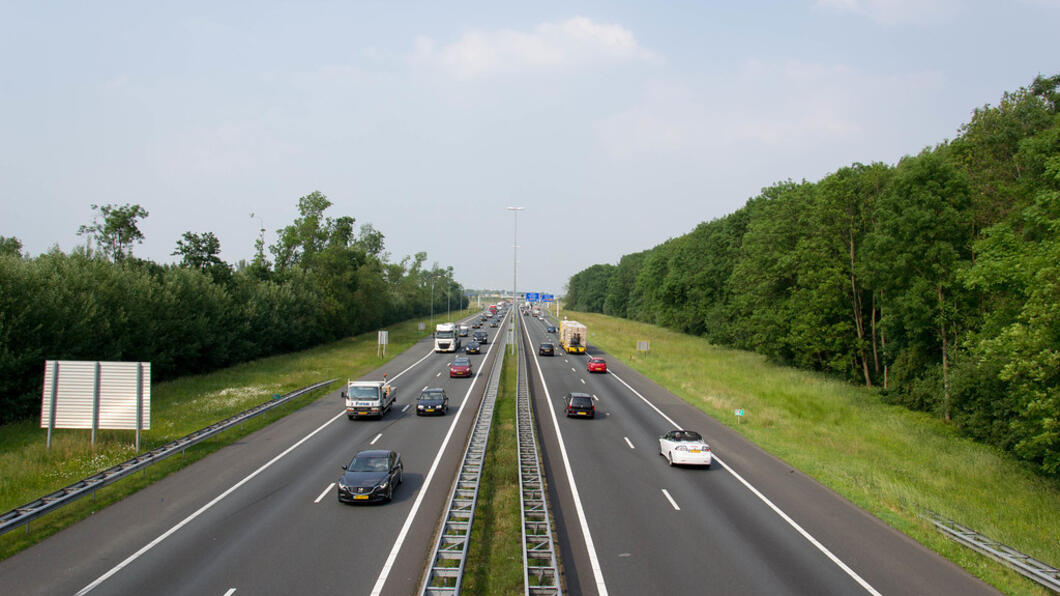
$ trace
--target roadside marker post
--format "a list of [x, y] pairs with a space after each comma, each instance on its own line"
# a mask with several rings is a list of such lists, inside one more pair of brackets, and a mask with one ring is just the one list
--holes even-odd
[[742, 418], [745, 414], [744, 410], [742, 409], [737, 409], [733, 412], [735, 412], [735, 416], [737, 417], [737, 423], [740, 424]]

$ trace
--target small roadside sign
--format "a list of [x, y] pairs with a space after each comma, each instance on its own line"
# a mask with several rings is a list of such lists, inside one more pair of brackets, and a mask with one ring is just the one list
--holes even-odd
[[744, 409], [735, 409], [735, 415], [737, 418], [738, 425], [739, 424], [741, 419], [745, 414]]

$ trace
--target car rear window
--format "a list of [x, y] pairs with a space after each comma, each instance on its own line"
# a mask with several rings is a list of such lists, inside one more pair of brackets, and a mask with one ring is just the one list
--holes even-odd
[[578, 407], [588, 407], [592, 405], [592, 398], [576, 396], [571, 398], [571, 405]]
[[680, 431], [674, 434], [674, 440], [679, 441], [702, 441], [702, 437], [699, 433], [692, 431]]
[[466, 366], [470, 365], [470, 360], [469, 360], [465, 358], [458, 358], [453, 361], [453, 365], [456, 366]]

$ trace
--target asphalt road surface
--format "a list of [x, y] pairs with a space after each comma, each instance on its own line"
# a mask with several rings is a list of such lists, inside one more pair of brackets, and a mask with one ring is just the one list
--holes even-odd
[[[481, 355], [471, 355], [475, 376], [469, 379], [450, 379], [446, 367], [455, 354], [433, 352], [429, 337], [365, 378], [379, 380], [385, 371], [398, 392], [396, 406], [381, 420], [347, 420], [338, 384], [330, 394], [270, 425], [0, 563], [0, 594], [183, 594], [229, 596], [241, 594], [412, 594], [418, 589], [452, 482], [457, 472], [488, 375], [487, 365], [503, 350], [503, 328], [485, 328], [491, 338]], [[404, 461], [404, 479], [390, 504], [353, 506], [338, 503], [335, 483], [352, 455], [362, 449], [392, 449], [400, 452]], [[415, 417], [415, 400], [423, 387], [444, 387], [451, 400], [448, 416]]]
[[[567, 592], [574, 594], [797, 594], [808, 595], [903, 594], [961, 595], [996, 594], [995, 590], [739, 436], [731, 430], [591, 345], [589, 354], [607, 358], [608, 374], [586, 372], [587, 355], [564, 354], [555, 334], [546, 333], [547, 321], [521, 315], [525, 356], [530, 362], [530, 388], [547, 472]], [[674, 427], [699, 431], [710, 444], [716, 459], [710, 469], [669, 466], [658, 450], [658, 437]], [[568, 392], [587, 392], [596, 398], [596, 418], [566, 418], [562, 398]], [[557, 345], [555, 357], [539, 357], [538, 345], [546, 340]]]

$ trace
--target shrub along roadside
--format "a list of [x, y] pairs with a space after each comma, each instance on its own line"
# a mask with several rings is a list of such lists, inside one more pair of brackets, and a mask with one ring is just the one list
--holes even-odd
[[[1049, 594], [1045, 589], [992, 561], [942, 537], [917, 514], [924, 509], [933, 510], [1052, 565], [1060, 564], [1060, 484], [1034, 473], [1030, 466], [987, 446], [959, 437], [952, 427], [927, 414], [883, 403], [876, 393], [818, 374], [771, 364], [761, 355], [714, 346], [705, 340], [663, 328], [602, 315], [568, 311], [563, 313], [588, 325], [590, 341], [695, 406], [888, 523], [1008, 594]], [[645, 355], [635, 353], [636, 340], [651, 340], [651, 351]], [[735, 425], [734, 408], [744, 408], [747, 414], [742, 424]]]
[[[265, 358], [218, 371], [155, 384], [152, 388], [152, 429], [142, 434], [142, 451], [149, 450], [269, 399], [275, 393], [284, 393], [328, 378], [358, 377], [374, 369], [430, 334], [416, 330], [419, 319], [390, 326], [390, 343], [385, 360], [378, 357], [375, 331], [298, 352]], [[51, 450], [45, 449], [44, 432], [37, 419], [0, 426], [0, 510], [4, 512], [134, 456], [133, 433], [126, 431], [100, 431], [93, 452], [88, 431], [57, 430]], [[18, 529], [0, 536], [0, 560], [7, 557], [51, 535], [102, 508], [285, 416], [325, 394], [322, 390], [297, 399], [189, 449], [184, 457], [176, 456], [148, 468], [144, 474], [134, 475], [97, 491], [93, 498], [86, 498], [30, 523], [29, 532]], [[454, 318], [471, 313], [454, 311]]]

